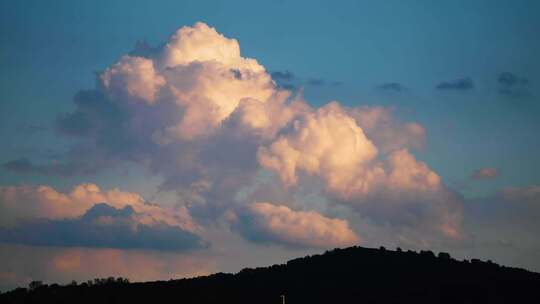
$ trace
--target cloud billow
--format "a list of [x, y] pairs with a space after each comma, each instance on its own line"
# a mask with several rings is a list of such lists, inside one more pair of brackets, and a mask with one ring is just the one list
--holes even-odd
[[[35, 165], [28, 161], [20, 161], [6, 166], [13, 170], [72, 175], [80, 175], [127, 162], [143, 164], [147, 170], [163, 179], [160, 190], [176, 192], [181, 210], [173, 211], [185, 222], [179, 223], [177, 217], [167, 217], [164, 208], [152, 208], [136, 199], [132, 206], [136, 214], [150, 214], [146, 220], [159, 215], [169, 225], [175, 225], [196, 234], [195, 223], [216, 223], [228, 214], [255, 224], [249, 227], [259, 232], [256, 239], [293, 246], [322, 247], [351, 243], [357, 235], [348, 221], [312, 211], [311, 203], [305, 203], [301, 212], [286, 206], [296, 202], [280, 202], [271, 195], [252, 201], [246, 193], [251, 189], [264, 186], [259, 176], [264, 173], [271, 173], [266, 182], [286, 193], [298, 194], [300, 189], [314, 183], [321, 186], [315, 194], [328, 204], [338, 204], [346, 209], [383, 225], [391, 224], [398, 235], [414, 230], [429, 237], [458, 239], [461, 233], [460, 199], [449, 199], [448, 190], [436, 172], [414, 156], [413, 151], [424, 148], [425, 129], [416, 122], [402, 123], [394, 118], [389, 108], [368, 106], [348, 108], [335, 101], [318, 108], [311, 107], [300, 95], [282, 85], [294, 82], [295, 76], [289, 72], [269, 73], [257, 60], [241, 56], [239, 41], [224, 36], [208, 25], [199, 22], [194, 25], [180, 28], [160, 47], [154, 48], [141, 44], [138, 51], [125, 55], [98, 75], [96, 88], [79, 92], [74, 99], [75, 110], [58, 116], [55, 126], [59, 135], [69, 138], [77, 138], [77, 142], [60, 163]], [[34, 206], [51, 212], [40, 193], [56, 191], [45, 186], [39, 191], [11, 190], [26, 201], [28, 195], [40, 198]], [[442, 84], [443, 89], [472, 89], [472, 80], [461, 80]], [[106, 197], [71, 212], [70, 218], [83, 217], [85, 211], [100, 202], [112, 203]], [[61, 222], [56, 216], [47, 226], [85, 224], [89, 232], [96, 227], [76, 220]], [[10, 212], [23, 216], [36, 210], [10, 206]], [[80, 201], [78, 194], [62, 194], [66, 202]], [[247, 227], [239, 232], [249, 240], [254, 240]], [[80, 186], [82, 193], [96, 192], [93, 186]], [[280, 227], [267, 225], [275, 218], [283, 220]], [[114, 208], [122, 210], [126, 205], [112, 204]], [[322, 81], [312, 81], [312, 85], [320, 85]], [[287, 230], [296, 232], [287, 237]], [[154, 235], [151, 229], [144, 235]], [[137, 246], [150, 246], [143, 242]], [[336, 228], [340, 235], [331, 232]]]
[[326, 217], [315, 211], [296, 211], [284, 206], [276, 205], [264, 202], [255, 202], [239, 212], [238, 217], [235, 221], [235, 226], [244, 237], [255, 242], [266, 243], [276, 243], [294, 247], [319, 248], [327, 248], [351, 246], [357, 244], [360, 240], [356, 233], [351, 230], [347, 221], [340, 219], [330, 218]]

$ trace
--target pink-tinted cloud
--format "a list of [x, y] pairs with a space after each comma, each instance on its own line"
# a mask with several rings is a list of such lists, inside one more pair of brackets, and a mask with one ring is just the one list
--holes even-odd
[[[140, 211], [136, 208], [150, 208], [144, 204], [134, 204], [136, 213], [148, 214], [168, 222], [189, 226], [186, 214], [192, 215], [205, 224], [212, 223], [229, 212], [249, 207], [251, 202], [244, 194], [247, 189], [269, 185], [273, 188], [278, 187], [290, 197], [298, 196], [301, 190], [309, 188], [327, 204], [340, 204], [381, 224], [426, 230], [426, 225], [447, 236], [455, 237], [460, 229], [460, 200], [447, 189], [437, 173], [425, 163], [415, 157], [412, 150], [424, 148], [426, 130], [418, 123], [396, 121], [391, 108], [365, 106], [348, 108], [333, 102], [318, 108], [310, 107], [300, 92], [291, 92], [278, 86], [264, 67], [254, 59], [243, 57], [237, 40], [226, 37], [203, 22], [178, 29], [162, 47], [121, 57], [100, 75], [98, 86], [93, 90], [82, 92], [75, 97], [75, 111], [59, 116], [56, 129], [63, 135], [76, 136], [82, 139], [70, 153], [66, 164], [61, 164], [62, 172], [82, 172], [74, 169], [82, 164], [86, 170], [90, 159], [94, 161], [93, 168], [109, 167], [115, 163], [129, 161], [144, 165], [150, 172], [164, 179], [160, 191], [176, 191], [181, 206], [171, 218], [160, 209]], [[25, 164], [26, 172], [38, 167], [40, 172], [52, 172], [50, 167]], [[261, 184], [259, 176], [273, 172], [280, 180], [269, 177]], [[306, 199], [302, 210], [316, 209]], [[271, 197], [257, 197], [261, 201], [276, 201]], [[80, 215], [88, 207], [72, 212]], [[270, 192], [259, 189], [259, 195]], [[290, 204], [299, 204], [293, 199]]]
[[119, 62], [106, 69], [100, 76], [101, 82], [107, 92], [112, 95], [113, 99], [121, 99], [130, 98], [139, 99], [148, 103], [152, 103], [156, 101], [156, 95], [158, 91], [165, 83], [165, 78], [158, 74], [154, 66], [153, 61], [145, 58], [129, 56], [123, 56]]
[[348, 110], [348, 113], [354, 118], [356, 122], [383, 153], [387, 153], [395, 150], [404, 149], [423, 149], [425, 145], [426, 130], [421, 124], [414, 122], [402, 123], [396, 120], [393, 115], [394, 109], [392, 108], [377, 106], [360, 106]]
[[59, 219], [80, 217], [93, 206], [100, 203], [106, 203], [111, 206], [120, 209], [128, 206], [138, 213], [136, 220], [142, 224], [150, 225], [161, 222], [171, 226], [175, 226], [190, 231], [195, 232], [200, 229], [190, 216], [186, 208], [182, 207], [171, 209], [167, 209], [146, 201], [143, 197], [136, 193], [122, 191], [116, 188], [103, 191], [95, 184], [88, 183], [75, 186], [69, 193], [62, 193], [49, 186], [28, 186], [30, 185], [0, 187], [0, 226], [8, 226], [13, 225], [20, 220], [43, 219]]
[[198, 235], [204, 230], [192, 219], [186, 207], [166, 208], [145, 201], [139, 194], [113, 189], [102, 191], [96, 184], [80, 184], [68, 193], [59, 192], [49, 186], [22, 186], [0, 187], [0, 242], [41, 246], [116, 248], [138, 248], [177, 251], [205, 248], [208, 244]]
[[296, 211], [287, 207], [264, 202], [256, 202], [251, 204], [239, 213], [238, 218], [234, 219], [239, 230], [245, 237], [256, 242], [262, 242], [279, 243], [290, 246], [298, 247], [329, 248], [351, 246], [359, 243], [360, 239], [350, 227], [346, 220], [326, 217], [315, 211]]

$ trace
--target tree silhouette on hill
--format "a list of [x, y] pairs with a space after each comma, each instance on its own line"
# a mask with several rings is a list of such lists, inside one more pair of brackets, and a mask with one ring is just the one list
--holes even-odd
[[540, 283], [540, 274], [516, 268], [500, 266], [490, 261], [485, 262], [477, 259], [458, 261], [443, 251], [436, 256], [432, 251], [410, 251], [351, 247], [344, 249], [335, 249], [321, 254], [290, 260], [285, 264], [256, 268], [246, 268], [235, 274], [218, 273], [198, 278], [140, 283], [132, 283], [122, 278], [97, 279], [79, 284], [57, 285], [47, 285], [37, 281], [30, 284], [28, 289], [20, 288], [0, 295], [0, 303], [152, 303], [159, 302], [190, 303], [282, 303], [284, 295], [287, 304], [304, 303], [538, 303]]

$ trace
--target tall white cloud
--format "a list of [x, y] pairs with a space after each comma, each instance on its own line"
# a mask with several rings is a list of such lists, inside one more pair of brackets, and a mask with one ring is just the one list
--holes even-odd
[[[261, 172], [275, 172], [283, 186], [281, 190], [293, 197], [297, 190], [313, 183], [322, 183], [323, 191], [315, 193], [331, 204], [338, 203], [380, 223], [424, 229], [427, 224], [448, 236], [459, 235], [460, 215], [459, 200], [445, 187], [437, 173], [413, 155], [412, 150], [424, 148], [426, 130], [418, 123], [402, 123], [396, 120], [390, 108], [365, 106], [348, 108], [334, 102], [314, 109], [304, 101], [301, 92], [291, 92], [277, 86], [265, 68], [254, 59], [242, 57], [238, 41], [224, 36], [203, 22], [177, 30], [163, 46], [139, 56], [134, 53], [124, 56], [100, 75], [96, 90], [77, 95], [76, 110], [57, 119], [57, 128], [61, 134], [86, 138], [71, 154], [72, 163], [62, 165], [66, 172], [81, 172], [71, 168], [85, 162], [76, 159], [77, 152], [93, 147], [92, 155], [96, 155], [96, 167], [110, 167], [111, 163], [124, 160], [142, 163], [153, 173], [163, 177], [162, 191], [177, 191], [180, 204], [201, 222], [213, 221], [231, 210], [237, 210], [252, 204], [242, 193], [257, 183]], [[258, 197], [260, 201], [275, 201], [270, 197]], [[278, 183], [273, 180], [266, 183], [276, 187]], [[49, 172], [48, 168], [39, 166], [40, 171]], [[310, 206], [307, 202], [303, 207], [309, 210]]]

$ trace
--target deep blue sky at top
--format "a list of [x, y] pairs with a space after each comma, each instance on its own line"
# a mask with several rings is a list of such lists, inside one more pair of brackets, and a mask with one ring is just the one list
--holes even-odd
[[[540, 1], [221, 1], [2, 1], [0, 5], [0, 134], [2, 140], [0, 163], [18, 158], [43, 159], [64, 151], [70, 142], [55, 136], [50, 124], [58, 114], [72, 109], [72, 97], [78, 90], [93, 87], [95, 75], [133, 48], [136, 41], [143, 39], [156, 47], [179, 27], [203, 20], [225, 35], [239, 40], [243, 55], [255, 58], [270, 71], [291, 71], [299, 80], [322, 79], [327, 83], [341, 81], [341, 85], [306, 86], [305, 95], [310, 104], [317, 105], [336, 99], [348, 105], [377, 105], [394, 106], [400, 119], [417, 121], [426, 127], [428, 134], [427, 148], [416, 153], [439, 173], [448, 184], [469, 195], [494, 191], [500, 187], [536, 184], [540, 183], [540, 97]], [[508, 96], [498, 93], [497, 78], [505, 70], [528, 80], [524, 96]], [[489, 183], [469, 182], [471, 171], [482, 167], [500, 168], [501, 177]], [[438, 83], [467, 77], [474, 82], [474, 89], [442, 91], [434, 89]], [[29, 177], [1, 171], [0, 184], [45, 182], [46, 177]], [[390, 82], [400, 83], [407, 90], [391, 93], [377, 90], [375, 86]], [[48, 184], [62, 184], [76, 181], [49, 181]], [[117, 173], [110, 173], [109, 178], [114, 179]]]

